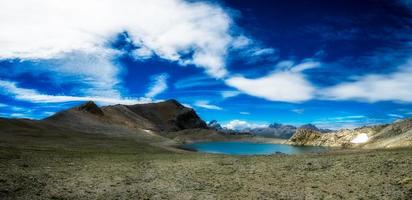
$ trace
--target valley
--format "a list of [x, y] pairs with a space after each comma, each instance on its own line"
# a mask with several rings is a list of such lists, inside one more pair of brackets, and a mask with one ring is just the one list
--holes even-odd
[[[252, 156], [209, 154], [188, 151], [178, 148], [181, 144], [197, 141], [270, 141], [274, 143], [283, 143], [287, 140], [257, 138], [251, 135], [227, 135], [208, 129], [194, 111], [181, 105], [176, 100], [128, 107], [120, 105], [110, 106], [101, 108], [90, 102], [62, 112], [41, 121], [22, 119], [0, 119], [0, 199], [410, 199], [412, 195], [412, 148], [408, 146], [400, 146], [388, 148], [369, 148], [353, 147], [320, 153], [289, 155], [279, 154]], [[379, 141], [383, 143], [382, 137], [403, 137], [404, 133], [409, 133], [404, 124], [391, 125], [404, 132], [392, 132], [397, 135], [379, 134]]]

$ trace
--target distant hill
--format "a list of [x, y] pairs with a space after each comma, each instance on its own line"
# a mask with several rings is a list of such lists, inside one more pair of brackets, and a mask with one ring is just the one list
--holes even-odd
[[352, 147], [375, 148], [388, 148], [410, 146], [412, 145], [412, 119], [406, 119], [397, 121], [392, 124], [369, 126], [362, 127], [354, 129], [344, 129], [327, 133], [323, 133], [318, 130], [305, 127], [298, 129], [294, 135], [289, 139], [288, 143], [295, 145], [310, 145], [321, 146], [344, 147]]
[[298, 127], [291, 125], [287, 125], [276, 123], [270, 124], [266, 127], [252, 128], [247, 128], [240, 130], [234, 130], [225, 128], [220, 125], [216, 120], [213, 120], [208, 124], [209, 128], [226, 133], [235, 134], [249, 134], [266, 137], [271, 137], [284, 139], [288, 139], [295, 133], [298, 128], [302, 128], [311, 129], [324, 133], [324, 132], [328, 132], [332, 131], [328, 129], [322, 129], [318, 128], [314, 125], [310, 124], [306, 124], [299, 127]]

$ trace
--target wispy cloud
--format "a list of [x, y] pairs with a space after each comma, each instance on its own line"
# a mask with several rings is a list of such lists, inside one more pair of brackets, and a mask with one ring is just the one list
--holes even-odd
[[194, 105], [201, 108], [213, 110], [222, 110], [224, 109], [216, 105], [211, 104], [207, 101], [196, 101]]
[[218, 85], [221, 83], [215, 79], [208, 76], [202, 75], [204, 76], [197, 76], [189, 77], [179, 80], [173, 84], [176, 89], [188, 89], [198, 87], [206, 87], [211, 86]]
[[77, 96], [55, 95], [51, 95], [39, 93], [38, 91], [31, 89], [22, 88], [17, 86], [16, 83], [7, 81], [0, 80], [0, 91], [5, 94], [12, 96], [17, 100], [30, 102], [35, 103], [60, 103], [65, 102], [88, 101], [90, 100], [98, 102], [102, 104], [124, 104], [131, 105], [129, 104], [147, 103], [152, 100], [145, 98], [138, 98], [140, 99], [132, 98], [111, 98], [91, 96]]
[[390, 113], [391, 114], [387, 114], [387, 116], [395, 118], [404, 118], [404, 116], [403, 115]]
[[407, 63], [399, 67], [399, 70], [388, 74], [371, 74], [359, 77], [358, 77], [352, 82], [345, 82], [325, 89], [319, 92], [323, 98], [335, 100], [356, 100], [372, 102], [383, 101], [395, 101], [412, 102], [412, 94], [411, 90], [412, 80], [412, 60], [409, 60]]
[[226, 99], [227, 98], [234, 97], [240, 94], [241, 94], [241, 92], [233, 90], [229, 90], [231, 91], [222, 91], [221, 93], [222, 97]]
[[305, 110], [303, 109], [292, 109], [291, 111], [295, 113], [300, 114], [304, 113]]
[[304, 76], [301, 72], [304, 70], [309, 68], [310, 64], [300, 63], [302, 64], [297, 65], [298, 70], [289, 70], [275, 71], [266, 76], [254, 79], [248, 78], [241, 76], [236, 76], [228, 78], [226, 81], [227, 84], [245, 93], [250, 95], [260, 97], [272, 101], [298, 102], [308, 100], [313, 98], [314, 96], [315, 89], [310, 82], [306, 80]]
[[65, 85], [77, 86], [75, 90], [71, 91], [73, 95], [86, 95], [101, 96], [120, 97], [123, 90], [121, 78], [122, 67], [112, 62], [112, 57], [117, 54], [113, 52], [103, 52], [100, 54], [88, 54], [84, 52], [71, 52], [56, 58], [44, 59], [38, 59], [30, 61], [12, 61], [8, 62], [14, 67], [5, 68], [0, 72], [0, 76], [11, 79], [29, 74], [35, 76], [45, 76], [48, 78], [41, 81], [47, 81], [51, 86], [58, 87]]
[[250, 115], [250, 113], [248, 112], [246, 112], [242, 111], [244, 112], [239, 112], [239, 114], [244, 115]]
[[314, 124], [320, 128], [335, 129], [333, 130], [344, 129], [351, 129], [356, 128], [367, 125], [372, 125], [385, 123], [390, 122], [387, 118], [370, 118], [366, 116], [360, 115], [351, 115], [347, 116], [333, 117], [322, 119], [312, 122]]
[[152, 80], [151, 87], [150, 85], [149, 90], [145, 95], [145, 97], [149, 98], [153, 98], [163, 92], [168, 88], [167, 81], [167, 80], [169, 77], [169, 75], [165, 73], [163, 74], [156, 75], [151, 78]]

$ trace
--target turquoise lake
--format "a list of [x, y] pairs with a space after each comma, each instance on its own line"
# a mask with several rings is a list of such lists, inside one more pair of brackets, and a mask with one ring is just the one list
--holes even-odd
[[309, 153], [315, 153], [327, 151], [330, 149], [324, 147], [302, 146], [295, 146], [284, 144], [255, 143], [251, 142], [216, 142], [200, 142], [188, 144], [184, 145], [184, 148], [192, 149], [199, 152], [221, 154], [244, 155], [266, 155], [278, 153], [292, 154]]

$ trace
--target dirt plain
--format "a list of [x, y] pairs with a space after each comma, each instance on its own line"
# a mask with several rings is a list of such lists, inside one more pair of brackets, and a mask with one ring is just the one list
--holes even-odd
[[0, 132], [0, 199], [412, 199], [412, 148], [384, 150], [341, 150], [319, 154], [252, 156], [239, 156], [217, 155], [183, 151], [174, 151], [149, 144], [134, 137], [119, 137], [86, 133], [50, 131], [34, 132], [21, 130], [17, 132]]

